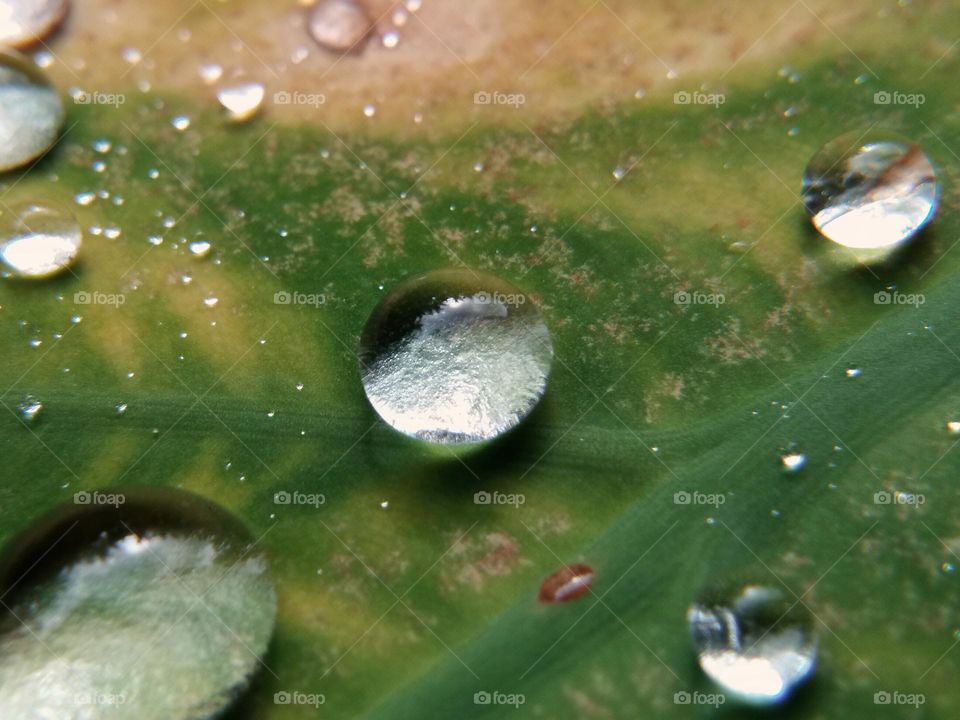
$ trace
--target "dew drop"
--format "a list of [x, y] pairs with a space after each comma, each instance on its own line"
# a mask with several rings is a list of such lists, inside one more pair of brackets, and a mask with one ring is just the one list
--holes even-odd
[[67, 0], [0, 0], [0, 46], [15, 47], [24, 47], [32, 44], [48, 35], [60, 22], [65, 15], [68, 5]]
[[516, 426], [531, 412], [545, 392], [553, 354], [551, 338], [542, 315], [530, 299], [514, 287], [493, 276], [466, 270], [436, 271], [404, 283], [386, 295], [372, 312], [361, 337], [360, 354], [362, 382], [369, 402], [389, 425], [408, 435], [436, 443], [468, 443], [492, 439]]
[[390, 505], [389, 501], [384, 500], [379, 503], [380, 508], [384, 510], [389, 509]]
[[551, 604], [573, 600], [583, 596], [589, 592], [594, 579], [594, 572], [592, 568], [582, 563], [577, 563], [562, 568], [545, 579], [540, 588], [538, 598], [540, 602]]
[[960, 435], [960, 420], [951, 420], [946, 423], [946, 426], [949, 433], [953, 435]]
[[210, 242], [206, 241], [194, 241], [188, 244], [188, 249], [193, 256], [200, 258], [206, 257], [209, 253], [212, 247]]
[[223, 76], [223, 69], [221, 65], [214, 63], [207, 63], [202, 65], [198, 69], [198, 73], [202, 81], [207, 84], [210, 85], [218, 81]]
[[128, 716], [148, 720], [199, 720], [219, 715], [249, 684], [268, 646], [275, 622], [276, 595], [264, 556], [257, 551], [247, 530], [229, 513], [199, 496], [166, 487], [75, 493], [74, 504], [46, 516], [5, 547], [0, 578], [6, 609], [0, 617], [0, 703], [4, 717], [78, 717], [78, 698], [91, 698], [82, 717]]
[[815, 227], [826, 237], [842, 246], [856, 250], [892, 249], [908, 240], [930, 220], [935, 212], [940, 190], [932, 163], [917, 144], [887, 131], [872, 131], [865, 134], [849, 133], [830, 142], [817, 152], [808, 165], [803, 182], [803, 198]]
[[690, 607], [687, 618], [692, 640], [701, 668], [723, 690], [745, 702], [760, 705], [770, 705], [784, 700], [794, 688], [808, 678], [815, 668], [818, 643], [811, 615], [802, 604], [793, 602], [779, 589], [762, 585], [749, 584], [719, 587], [705, 594]]
[[371, 20], [361, 5], [353, 0], [319, 0], [310, 13], [308, 19], [308, 30], [317, 43], [333, 51], [346, 52], [360, 48], [370, 33], [372, 26]]
[[179, 115], [172, 118], [171, 123], [174, 128], [179, 131], [184, 131], [190, 127], [191, 121], [189, 117], [184, 115]]
[[781, 454], [780, 461], [783, 468], [788, 472], [799, 472], [805, 465], [807, 460], [806, 455], [795, 450], [791, 450]]
[[627, 172], [625, 168], [618, 166], [613, 170], [612, 174], [616, 181], [620, 181], [626, 176]]
[[203, 301], [203, 305], [208, 308], [214, 308], [218, 303], [218, 298], [214, 296], [208, 296]]
[[52, 276], [67, 269], [77, 257], [81, 246], [82, 232], [75, 218], [66, 210], [53, 205], [41, 204], [25, 204], [12, 207], [0, 216], [0, 261], [8, 274], [16, 277], [37, 279]]
[[115, 404], [115, 411], [117, 415], [124, 415], [128, 408], [128, 404], [123, 402]]
[[255, 115], [261, 107], [265, 92], [264, 86], [260, 83], [253, 82], [222, 88], [217, 92], [217, 98], [228, 114], [229, 119], [234, 122], [242, 122], [249, 119]]
[[388, 49], [393, 49], [399, 44], [400, 36], [398, 32], [394, 30], [390, 30], [383, 34], [382, 39], [382, 46]]
[[848, 367], [845, 371], [845, 377], [853, 379], [859, 378], [862, 374], [862, 369], [858, 367]]
[[[57, 140], [64, 118], [64, 110], [61, 99], [43, 72], [23, 56], [16, 52], [0, 49], [0, 137], [4, 138], [0, 146], [0, 172], [10, 170], [27, 164], [47, 151]], [[13, 2], [14, 10], [30, 7], [32, 2]], [[7, 24], [0, 21], [0, 36]], [[0, 38], [0, 48], [4, 45]]]
[[25, 424], [32, 424], [37, 418], [44, 407], [43, 403], [35, 397], [31, 395], [26, 395], [17, 405], [17, 412]]
[[363, 112], [364, 116], [369, 117], [367, 118], [373, 117], [376, 113], [376, 109], [375, 105], [371, 104], [364, 105]]

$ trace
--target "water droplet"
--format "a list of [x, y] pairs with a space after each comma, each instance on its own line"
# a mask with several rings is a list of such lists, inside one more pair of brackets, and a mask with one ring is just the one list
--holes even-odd
[[[43, 154], [56, 142], [64, 119], [64, 111], [61, 99], [43, 72], [26, 58], [18, 53], [0, 49], [0, 137], [4, 138], [0, 146], [0, 172], [16, 168], [26, 164]], [[13, 10], [32, 7], [33, 2], [13, 2]], [[0, 22], [0, 36], [5, 35], [8, 22]], [[0, 8], [9, 6], [6, 2]], [[0, 47], [4, 43], [0, 37]]]
[[106, 717], [122, 707], [121, 715], [152, 720], [175, 718], [195, 720], [219, 715], [249, 683], [267, 648], [275, 624], [276, 597], [265, 559], [238, 520], [214, 504], [191, 493], [164, 488], [133, 488], [114, 491], [75, 493], [74, 504], [46, 516], [5, 548], [0, 585], [7, 607], [0, 619], [0, 689], [5, 717], [78, 717], [78, 698], [97, 698], [80, 713], [85, 717]]
[[223, 76], [223, 69], [221, 65], [214, 63], [208, 63], [201, 65], [198, 69], [198, 73], [203, 82], [210, 85], [218, 81]]
[[960, 420], [951, 420], [946, 423], [946, 426], [949, 433], [955, 435], [960, 435]]
[[760, 705], [768, 705], [784, 700], [796, 686], [808, 678], [816, 667], [817, 639], [812, 619], [803, 604], [792, 602], [780, 589], [761, 585], [749, 584], [720, 587], [706, 594], [690, 607], [687, 617], [693, 643], [701, 669], [726, 692], [744, 701]]
[[52, 205], [26, 204], [11, 208], [0, 216], [0, 262], [12, 276], [26, 278], [44, 278], [61, 272], [71, 265], [79, 253], [82, 237], [81, 229], [73, 216], [66, 210]]
[[15, 47], [24, 47], [32, 44], [48, 35], [60, 22], [65, 15], [68, 5], [67, 0], [1, 0], [0, 5], [0, 46]]
[[371, 20], [361, 5], [353, 0], [319, 0], [308, 17], [308, 30], [316, 42], [330, 50], [345, 52], [359, 49], [369, 34], [372, 26]]
[[381, 501], [379, 505], [381, 509], [385, 509], [383, 510], [389, 509], [390, 504], [389, 501], [383, 500], [385, 501]]
[[799, 472], [805, 465], [807, 460], [806, 455], [795, 450], [789, 450], [780, 455], [780, 461], [783, 469], [789, 472]]
[[422, 0], [406, 0], [405, 5], [407, 11], [411, 13], [415, 13], [421, 8], [422, 4]]
[[479, 173], [483, 172], [485, 168], [483, 163], [478, 161], [474, 163], [473, 168], [475, 172]]
[[620, 181], [626, 176], [627, 172], [625, 168], [617, 166], [612, 173], [615, 180]]
[[403, 433], [436, 443], [466, 443], [491, 439], [516, 426], [533, 410], [546, 389], [553, 353], [549, 332], [535, 303], [516, 288], [492, 276], [467, 270], [449, 270], [430, 273], [405, 283], [388, 293], [373, 311], [362, 334], [360, 350], [362, 380], [369, 402], [386, 422]]
[[366, 104], [363, 109], [363, 114], [369, 118], [374, 116], [376, 112], [376, 107], [372, 104]]
[[143, 58], [141, 51], [138, 48], [128, 47], [122, 50], [121, 53], [122, 58], [128, 63], [132, 65], [138, 64]]
[[203, 305], [208, 308], [212, 308], [216, 306], [218, 302], [218, 298], [214, 296], [208, 296], [203, 301]]
[[853, 379], [859, 378], [862, 374], [862, 369], [858, 367], [848, 367], [845, 371], [845, 377]]
[[128, 408], [127, 403], [120, 402], [116, 404], [115, 409], [117, 415], [121, 415], [125, 414]]
[[17, 405], [17, 411], [23, 421], [27, 424], [33, 423], [43, 409], [43, 403], [35, 397], [31, 395], [26, 395]]
[[184, 115], [179, 115], [172, 118], [171, 123], [174, 128], [179, 131], [184, 131], [190, 127], [191, 121], [189, 117]]
[[576, 599], [588, 593], [594, 579], [594, 570], [585, 564], [577, 563], [562, 568], [545, 579], [542, 584], [539, 591], [539, 601], [543, 603], [558, 603]]
[[398, 8], [394, 10], [392, 17], [392, 21], [395, 26], [399, 28], [405, 26], [408, 20], [408, 15], [406, 11], [402, 8]]
[[388, 49], [393, 49], [399, 44], [400, 36], [398, 32], [394, 30], [390, 30], [383, 34], [382, 39], [382, 45]]
[[300, 382], [296, 384], [296, 388], [298, 391], [302, 391], [304, 388], [304, 383]]
[[206, 257], [209, 253], [212, 247], [210, 242], [206, 241], [194, 241], [188, 244], [188, 249], [193, 256], [200, 258]]
[[97, 152], [101, 154], [109, 153], [113, 146], [109, 140], [105, 139], [97, 139], [92, 144], [92, 148]]
[[825, 145], [811, 160], [804, 177], [803, 196], [814, 225], [824, 236], [845, 247], [863, 250], [890, 249], [908, 240], [931, 219], [936, 209], [939, 187], [932, 163], [917, 144], [886, 131], [871, 131], [865, 135], [849, 133]]
[[261, 106], [265, 93], [264, 85], [254, 82], [222, 88], [216, 93], [220, 104], [227, 110], [230, 121], [241, 122], [249, 119], [255, 115]]

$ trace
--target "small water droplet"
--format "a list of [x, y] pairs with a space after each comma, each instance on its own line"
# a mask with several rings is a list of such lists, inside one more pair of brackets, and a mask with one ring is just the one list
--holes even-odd
[[780, 455], [780, 460], [782, 467], [788, 472], [799, 472], [805, 465], [807, 460], [806, 455], [795, 450], [789, 450]]
[[190, 127], [191, 121], [189, 117], [184, 115], [179, 115], [172, 118], [171, 123], [174, 128], [179, 131], [184, 131]]
[[477, 442], [494, 438], [516, 426], [533, 410], [545, 390], [553, 354], [549, 330], [534, 303], [518, 289], [492, 276], [467, 270], [452, 270], [429, 273], [399, 286], [384, 297], [371, 314], [361, 338], [360, 354], [362, 381], [369, 401], [387, 423], [406, 434], [435, 443]]
[[301, 392], [304, 388], [304, 383], [300, 382], [299, 381], [296, 385], [296, 389]]
[[[27, 164], [46, 152], [57, 141], [64, 118], [64, 109], [59, 94], [51, 85], [44, 72], [20, 54], [2, 49], [4, 36], [10, 34], [11, 26], [8, 17], [0, 21], [0, 127], [3, 133], [3, 141], [0, 145], [0, 172], [10, 170]], [[18, 0], [11, 6], [9, 2], [0, 6], [0, 10], [25, 12], [35, 4]], [[41, 7], [49, 4], [41, 2]]]
[[265, 93], [264, 86], [260, 83], [253, 82], [222, 88], [217, 92], [217, 97], [220, 103], [226, 110], [232, 122], [242, 122], [254, 116], [261, 107]]
[[770, 705], [784, 700], [794, 689], [811, 675], [815, 667], [818, 641], [812, 619], [803, 604], [791, 601], [779, 588], [753, 584], [739, 585], [719, 586], [706, 593], [690, 607], [687, 617], [692, 640], [701, 668], [721, 689], [746, 702], [761, 705]]
[[946, 426], [949, 433], [955, 435], [960, 435], [960, 420], [951, 420], [946, 423]]
[[931, 219], [936, 209], [940, 187], [931, 162], [917, 144], [887, 131], [870, 131], [865, 135], [855, 132], [844, 135], [827, 144], [812, 158], [804, 176], [803, 191], [804, 201], [816, 228], [826, 237], [842, 246], [856, 250], [889, 250], [907, 241]]
[[853, 379], [859, 378], [862, 374], [862, 369], [858, 367], [848, 367], [845, 371], [845, 377]]
[[615, 180], [620, 181], [626, 176], [627, 172], [625, 168], [619, 166], [614, 169], [612, 173]]
[[540, 588], [538, 598], [540, 602], [551, 604], [574, 600], [588, 593], [594, 580], [594, 570], [581, 562], [564, 567], [547, 577], [543, 582]]
[[128, 408], [127, 403], [122, 402], [115, 405], [115, 410], [117, 415], [121, 415], [125, 414]]
[[390, 504], [389, 501], [383, 500], [385, 501], [381, 501], [379, 505], [381, 509], [385, 509], [383, 510], [389, 509]]
[[96, 193], [89, 191], [85, 192], [77, 193], [74, 197], [75, 202], [79, 205], [84, 206], [88, 206], [95, 201], [96, 197]]
[[75, 261], [81, 246], [82, 232], [74, 217], [66, 210], [57, 206], [37, 203], [14, 206], [0, 216], [0, 262], [11, 276], [36, 279], [48, 277], [64, 271]]
[[17, 405], [17, 410], [20, 417], [26, 424], [32, 424], [40, 414], [44, 407], [43, 403], [35, 397], [31, 395], [26, 395]]
[[194, 256], [200, 258], [206, 257], [209, 253], [212, 247], [210, 242], [203, 240], [205, 241], [194, 241], [188, 244], [188, 251]]
[[372, 104], [368, 104], [364, 106], [363, 111], [364, 116], [369, 117], [367, 118], [373, 117], [376, 113], [376, 107]]
[[218, 302], [218, 298], [213, 296], [208, 296], [203, 301], [203, 305], [208, 308], [212, 308], [216, 306]]
[[140, 63], [143, 57], [141, 51], [136, 48], [128, 47], [121, 50], [121, 55], [124, 61], [132, 65]]
[[480, 173], [484, 171], [484, 165], [483, 163], [478, 161], [474, 163], [473, 168], [474, 172]]
[[216, 63], [206, 63], [199, 66], [198, 73], [203, 82], [209, 85], [211, 85], [219, 80], [223, 74], [223, 70], [222, 66]]
[[353, 0], [319, 0], [310, 13], [308, 19], [308, 29], [314, 40], [322, 46], [334, 51], [345, 52], [359, 50], [369, 35], [372, 28], [372, 23], [363, 6]]
[[396, 30], [390, 30], [383, 34], [382, 39], [382, 46], [388, 49], [393, 49], [399, 44], [400, 36]]

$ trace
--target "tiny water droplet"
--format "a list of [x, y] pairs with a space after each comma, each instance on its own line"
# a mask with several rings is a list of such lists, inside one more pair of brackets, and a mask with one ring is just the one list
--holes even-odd
[[913, 237], [935, 214], [940, 187], [931, 163], [918, 144], [887, 131], [874, 130], [867, 133], [848, 133], [828, 143], [812, 157], [804, 176], [803, 197], [815, 227], [826, 237], [842, 246], [856, 250], [892, 249]]
[[[0, 145], [0, 172], [10, 170], [27, 164], [46, 152], [57, 141], [64, 118], [64, 108], [59, 95], [50, 83], [45, 73], [19, 53], [1, 49], [4, 44], [2, 37], [10, 34], [10, 23], [0, 20], [0, 127], [2, 131], [3, 141]], [[34, 4], [19, 0], [11, 7], [8, 2], [0, 6], [0, 10], [6, 9], [24, 13]]]
[[792, 601], [778, 588], [753, 584], [719, 586], [702, 595], [689, 609], [687, 618], [692, 640], [701, 668], [720, 688], [743, 701], [759, 705], [769, 705], [782, 701], [801, 683], [811, 675], [815, 667], [818, 641], [811, 616], [803, 605]]
[[564, 567], [547, 577], [540, 586], [538, 598], [541, 603], [553, 604], [573, 600], [583, 596], [589, 592], [595, 577], [593, 568], [581, 563], [575, 563]]
[[780, 459], [781, 464], [784, 469], [789, 472], [798, 472], [805, 466], [807, 459], [805, 454], [792, 450], [781, 454]]
[[199, 66], [198, 73], [203, 82], [209, 85], [211, 85], [219, 80], [223, 74], [223, 70], [222, 66], [216, 63], [206, 63]]
[[179, 115], [172, 118], [171, 123], [174, 128], [179, 131], [184, 131], [190, 127], [191, 121], [189, 117], [184, 115]]
[[210, 242], [206, 241], [194, 241], [188, 244], [188, 251], [195, 257], [202, 258], [206, 257], [209, 253], [212, 246]]
[[951, 420], [946, 423], [946, 426], [949, 433], [955, 435], [960, 435], [960, 420]]
[[627, 172], [625, 168], [619, 166], [614, 169], [612, 173], [615, 180], [620, 181], [626, 176]]
[[21, 418], [26, 424], [30, 424], [34, 422], [42, 411], [44, 407], [43, 403], [35, 397], [31, 395], [26, 395], [17, 405], [17, 411]]
[[363, 109], [363, 114], [369, 118], [374, 116], [376, 112], [376, 107], [372, 104], [366, 104]]
[[848, 367], [845, 371], [845, 376], [852, 379], [859, 378], [862, 373], [862, 369], [858, 367]]
[[222, 88], [217, 92], [217, 97], [220, 103], [226, 110], [231, 121], [236, 122], [243, 122], [254, 116], [261, 107], [265, 94], [264, 86], [260, 83], [253, 82]]
[[128, 408], [127, 403], [122, 402], [116, 404], [115, 409], [117, 415], [121, 415], [125, 414]]
[[203, 301], [203, 305], [208, 308], [212, 308], [216, 306], [218, 302], [218, 298], [213, 296], [209, 296], [211, 297], [206, 297]]
[[467, 270], [436, 271], [406, 282], [387, 294], [372, 312], [361, 337], [360, 354], [362, 382], [370, 404], [389, 425], [408, 435], [436, 443], [468, 443], [492, 439], [515, 427], [532, 411], [545, 391], [553, 355], [550, 333], [539, 310], [521, 291], [496, 277]]
[[389, 507], [390, 505], [389, 501], [384, 500], [379, 503], [380, 508], [385, 510], [390, 508]]
[[393, 49], [399, 44], [400, 36], [396, 30], [390, 30], [383, 34], [382, 39], [382, 46], [388, 49]]
[[0, 262], [6, 269], [8, 274], [18, 277], [35, 279], [48, 277], [66, 270], [76, 259], [81, 246], [82, 232], [74, 217], [65, 209], [52, 205], [37, 203], [13, 206], [0, 216]]

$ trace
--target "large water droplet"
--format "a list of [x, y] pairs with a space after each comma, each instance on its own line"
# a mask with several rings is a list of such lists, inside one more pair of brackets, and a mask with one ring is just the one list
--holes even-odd
[[594, 572], [592, 568], [584, 564], [580, 563], [566, 566], [552, 574], [543, 581], [539, 593], [539, 601], [545, 603], [557, 603], [572, 600], [582, 596], [589, 592], [594, 579]]
[[687, 617], [693, 643], [702, 670], [726, 692], [744, 701], [764, 705], [784, 700], [796, 686], [810, 676], [816, 666], [817, 640], [812, 619], [804, 606], [791, 600], [779, 589], [759, 584], [722, 586], [706, 594], [689, 608]]
[[363, 386], [373, 407], [386, 422], [403, 433], [436, 443], [468, 443], [494, 438], [516, 426], [532, 411], [546, 389], [553, 353], [550, 335], [539, 310], [528, 297], [514, 287], [490, 275], [464, 270], [445, 270], [431, 273], [405, 283], [386, 295], [373, 311], [361, 338], [360, 355]]
[[6, 171], [27, 164], [47, 151], [57, 140], [64, 117], [64, 110], [60, 97], [50, 84], [44, 73], [26, 58], [17, 53], [0, 49], [0, 171]]
[[908, 240], [931, 219], [936, 209], [939, 187], [932, 164], [918, 144], [886, 131], [871, 131], [866, 134], [848, 133], [825, 145], [810, 161], [804, 178], [803, 197], [814, 224], [822, 234], [840, 245], [856, 250], [889, 250]]
[[30, 45], [48, 35], [62, 19], [67, 9], [67, 0], [0, 0], [0, 46], [19, 47]]
[[146, 720], [198, 720], [219, 715], [246, 686], [259, 664], [274, 629], [276, 594], [263, 557], [253, 552], [249, 533], [226, 511], [191, 493], [161, 488], [76, 493], [73, 505], [47, 516], [7, 547], [0, 568], [0, 586], [6, 611], [0, 618], [0, 717], [80, 718], [125, 717]]
[[371, 31], [372, 23], [362, 6], [353, 0], [320, 0], [310, 13], [308, 20], [308, 29], [313, 38], [320, 44], [332, 50], [343, 52], [359, 49]]
[[53, 205], [41, 204], [16, 205], [0, 215], [0, 262], [4, 267], [7, 275], [25, 278], [44, 278], [58, 273], [69, 267], [77, 257], [81, 246], [82, 232], [75, 218], [65, 209]]

